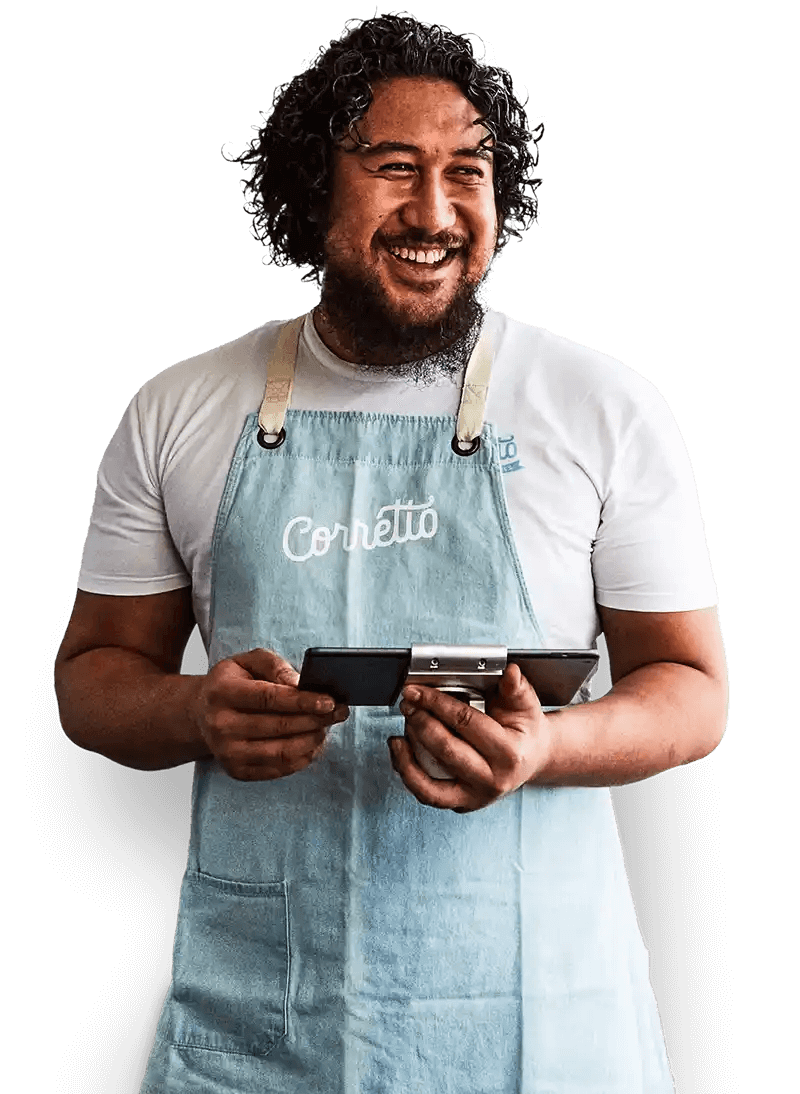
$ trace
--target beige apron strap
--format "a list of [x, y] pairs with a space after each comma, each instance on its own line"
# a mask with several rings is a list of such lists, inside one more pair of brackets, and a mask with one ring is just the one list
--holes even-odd
[[[306, 317], [304, 315], [284, 324], [279, 333], [277, 343], [267, 367], [267, 381], [262, 402], [258, 416], [258, 424], [268, 440], [276, 439], [282, 434], [286, 412], [290, 402], [293, 383], [298, 343], [302, 327]], [[277, 443], [270, 443], [264, 447], [277, 447]]]
[[[278, 448], [285, 438], [284, 421], [291, 397], [299, 338], [306, 315], [285, 323], [279, 333], [275, 349], [267, 367], [267, 382], [257, 420], [260, 428], [259, 443], [266, 448]], [[471, 455], [479, 448], [493, 357], [493, 348], [488, 331], [484, 328], [472, 353], [466, 369], [460, 399], [453, 448], [459, 455]]]
[[485, 326], [467, 364], [463, 383], [454, 438], [452, 447], [459, 455], [471, 455], [479, 447], [484, 418], [490, 376], [493, 359], [493, 347], [489, 333]]

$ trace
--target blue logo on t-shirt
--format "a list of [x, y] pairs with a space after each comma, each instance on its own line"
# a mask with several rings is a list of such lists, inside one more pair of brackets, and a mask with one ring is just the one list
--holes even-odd
[[499, 453], [503, 473], [525, 469], [516, 458], [517, 454], [517, 447], [512, 434], [507, 437], [498, 437]]

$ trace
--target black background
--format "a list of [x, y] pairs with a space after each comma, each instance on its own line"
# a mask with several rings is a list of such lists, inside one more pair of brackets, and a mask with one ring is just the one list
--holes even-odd
[[[372, 13], [346, 10], [310, 27], [298, 17], [279, 36], [266, 19], [174, 28], [132, 26], [122, 45], [114, 36], [64, 84], [66, 150], [59, 168], [61, 212], [50, 234], [47, 294], [62, 303], [54, 396], [72, 443], [54, 457], [54, 544], [50, 626], [53, 657], [69, 617], [98, 461], [129, 399], [148, 378], [173, 363], [241, 335], [266, 320], [300, 314], [317, 300], [295, 271], [266, 269], [242, 205], [238, 171], [221, 158], [220, 150], [241, 151], [275, 87], [309, 62], [319, 46], [337, 35], [345, 19]], [[624, 41], [614, 25], [516, 30], [432, 4], [419, 15], [482, 34], [490, 59], [509, 69], [534, 121], [546, 123], [541, 155], [540, 224], [506, 250], [490, 282], [489, 301], [497, 310], [618, 357], [657, 384], [675, 412], [692, 458], [723, 604], [720, 566], [730, 529], [715, 486], [718, 455], [709, 445], [708, 422], [715, 409], [716, 330], [732, 316], [718, 285], [732, 256], [722, 244], [725, 210], [718, 200], [720, 151], [710, 121], [719, 106], [714, 73], [699, 61], [699, 47], [663, 25], [636, 26]], [[47, 704], [47, 792], [53, 811], [46, 854], [57, 862], [58, 908], [48, 946], [57, 969], [66, 1044], [61, 1064], [71, 1073], [93, 1075], [94, 1089], [123, 1094], [137, 1092], [170, 971], [178, 892], [186, 860], [191, 767], [151, 773], [132, 771], [75, 747], [60, 733], [55, 699]], [[710, 759], [612, 793], [675, 1076], [680, 1094], [730, 1089], [727, 1047], [732, 1010], [725, 922], [735, 897], [728, 863], [735, 830], [730, 770], [735, 711], [727, 738]], [[184, 672], [205, 670], [196, 632], [185, 654]]]

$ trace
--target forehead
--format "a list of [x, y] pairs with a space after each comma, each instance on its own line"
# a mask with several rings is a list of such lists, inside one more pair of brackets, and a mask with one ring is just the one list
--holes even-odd
[[425, 77], [397, 77], [375, 84], [372, 90], [373, 100], [366, 114], [357, 124], [357, 130], [362, 140], [371, 144], [393, 141], [414, 145], [424, 150], [455, 148], [464, 146], [475, 147], [489, 134], [483, 126], [474, 124], [481, 114], [455, 84], [448, 81]]

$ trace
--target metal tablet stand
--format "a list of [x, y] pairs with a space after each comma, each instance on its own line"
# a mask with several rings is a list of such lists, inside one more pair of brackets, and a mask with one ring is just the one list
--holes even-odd
[[449, 694], [458, 693], [467, 697], [461, 700], [481, 710], [485, 710], [485, 692], [498, 682], [507, 665], [507, 646], [472, 646], [464, 645], [420, 644], [411, 646], [411, 657], [406, 683], [416, 683], [436, 688]]
[[[405, 682], [433, 687], [483, 712], [486, 693], [501, 677], [507, 665], [507, 646], [430, 645], [420, 644], [411, 646], [410, 664]], [[414, 751], [419, 765], [433, 778], [452, 781], [452, 776], [421, 745], [414, 745]]]

